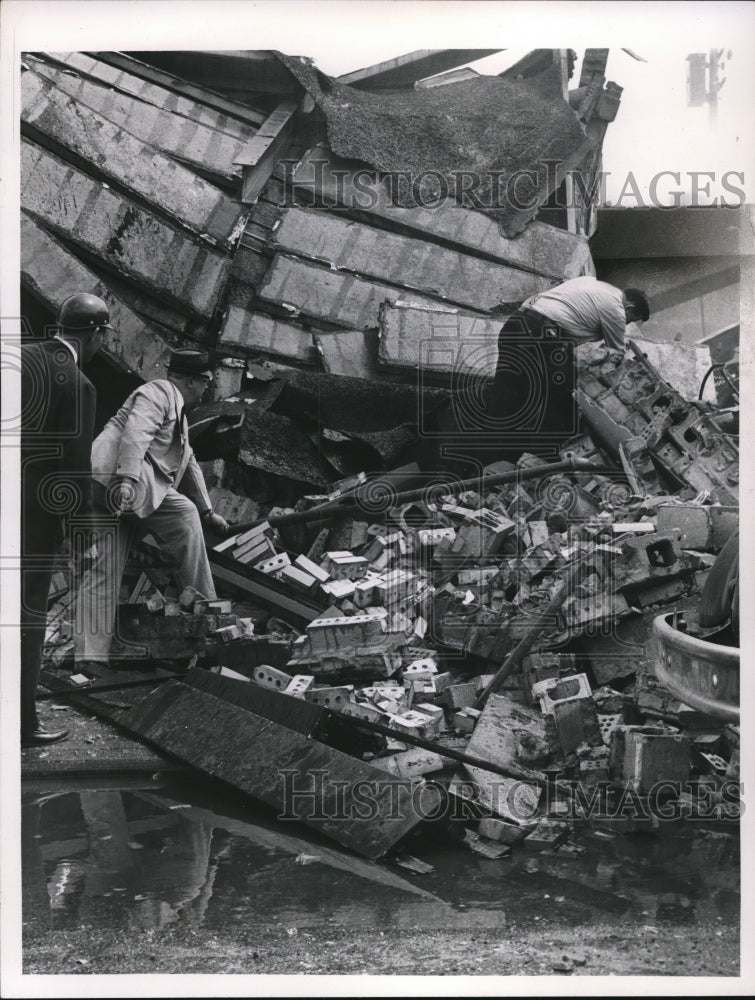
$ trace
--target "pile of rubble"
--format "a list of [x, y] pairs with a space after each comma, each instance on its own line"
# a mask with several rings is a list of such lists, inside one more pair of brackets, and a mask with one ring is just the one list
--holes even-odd
[[[653, 616], [681, 610], [693, 626], [700, 593], [716, 554], [738, 527], [735, 445], [704, 409], [688, 403], [650, 371], [644, 359], [602, 353], [582, 367], [579, 394], [589, 398], [584, 420], [591, 432], [566, 443], [557, 466], [525, 453], [516, 465], [489, 466], [471, 490], [468, 481], [436, 481], [424, 489], [376, 493], [364, 473], [335, 484], [328, 495], [304, 495], [293, 509], [276, 507], [210, 549], [211, 563], [277, 614], [227, 598], [211, 601], [194, 591], [154, 586], [159, 573], [143, 572], [120, 611], [119, 638], [147, 646], [149, 657], [196, 662], [225, 678], [271, 689], [349, 721], [355, 757], [405, 781], [437, 784], [462, 811], [465, 840], [472, 849], [492, 858], [504, 855], [515, 843], [580, 851], [568, 838], [573, 822], [588, 815], [605, 829], [652, 828], [659, 816], [646, 804], [662, 787], [662, 807], [727, 818], [731, 783], [738, 778], [739, 730], [685, 706], [656, 683], [648, 642]], [[617, 442], [604, 433], [599, 414], [607, 415], [627, 433]], [[421, 475], [412, 467], [395, 472], [399, 483]], [[214, 460], [211, 472], [222, 482], [225, 462]]]

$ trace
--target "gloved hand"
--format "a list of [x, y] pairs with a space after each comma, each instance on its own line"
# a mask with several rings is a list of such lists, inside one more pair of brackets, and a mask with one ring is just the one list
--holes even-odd
[[204, 527], [223, 537], [227, 535], [230, 529], [228, 523], [222, 516], [212, 511], [210, 511], [202, 515], [202, 523]]

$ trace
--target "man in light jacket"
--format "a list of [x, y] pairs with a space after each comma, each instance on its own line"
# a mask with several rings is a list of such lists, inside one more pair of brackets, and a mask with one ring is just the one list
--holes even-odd
[[191, 350], [176, 350], [171, 356], [167, 378], [149, 381], [132, 393], [96, 439], [92, 448], [92, 472], [94, 483], [94, 503], [101, 513], [115, 512], [117, 519], [114, 543], [109, 545], [101, 532], [97, 559], [83, 577], [76, 607], [76, 661], [80, 670], [90, 662], [106, 664], [114, 630], [120, 584], [126, 560], [134, 540], [149, 533], [175, 561], [175, 576], [180, 589], [190, 586], [210, 600], [216, 596], [203, 535], [203, 524], [223, 535], [229, 529], [225, 520], [213, 511], [204, 478], [190, 446], [186, 410], [196, 406], [212, 378], [207, 353]]

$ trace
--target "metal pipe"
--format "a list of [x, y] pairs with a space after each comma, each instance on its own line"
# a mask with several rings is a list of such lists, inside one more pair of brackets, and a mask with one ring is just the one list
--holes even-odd
[[[322, 518], [343, 517], [359, 507], [360, 498], [364, 497], [368, 504], [374, 506], [375, 502], [374, 493], [381, 483], [378, 478], [347, 495], [310, 509], [270, 518], [261, 518], [235, 527], [235, 533], [239, 534], [267, 521], [272, 527], [308, 523]], [[484, 477], [486, 487], [522, 482], [560, 473], [618, 475], [625, 478], [623, 470], [610, 466], [596, 465], [585, 459], [574, 458], [548, 464], [519, 469]], [[449, 495], [479, 486], [483, 477], [479, 475], [468, 479], [433, 485], [435, 490], [446, 489]], [[391, 490], [391, 506], [421, 500], [428, 490], [427, 486], [395, 493]]]

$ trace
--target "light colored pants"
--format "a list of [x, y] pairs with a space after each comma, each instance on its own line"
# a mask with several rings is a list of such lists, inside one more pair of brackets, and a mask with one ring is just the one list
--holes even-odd
[[214, 599], [216, 595], [198, 511], [194, 503], [171, 487], [158, 508], [144, 519], [127, 514], [110, 521], [110, 528], [100, 532], [97, 540], [98, 558], [84, 573], [77, 598], [75, 624], [75, 657], [77, 661], [88, 660], [107, 661], [115, 626], [120, 585], [126, 561], [133, 542], [149, 533], [175, 561], [174, 575], [180, 590], [190, 585], [208, 599]]

